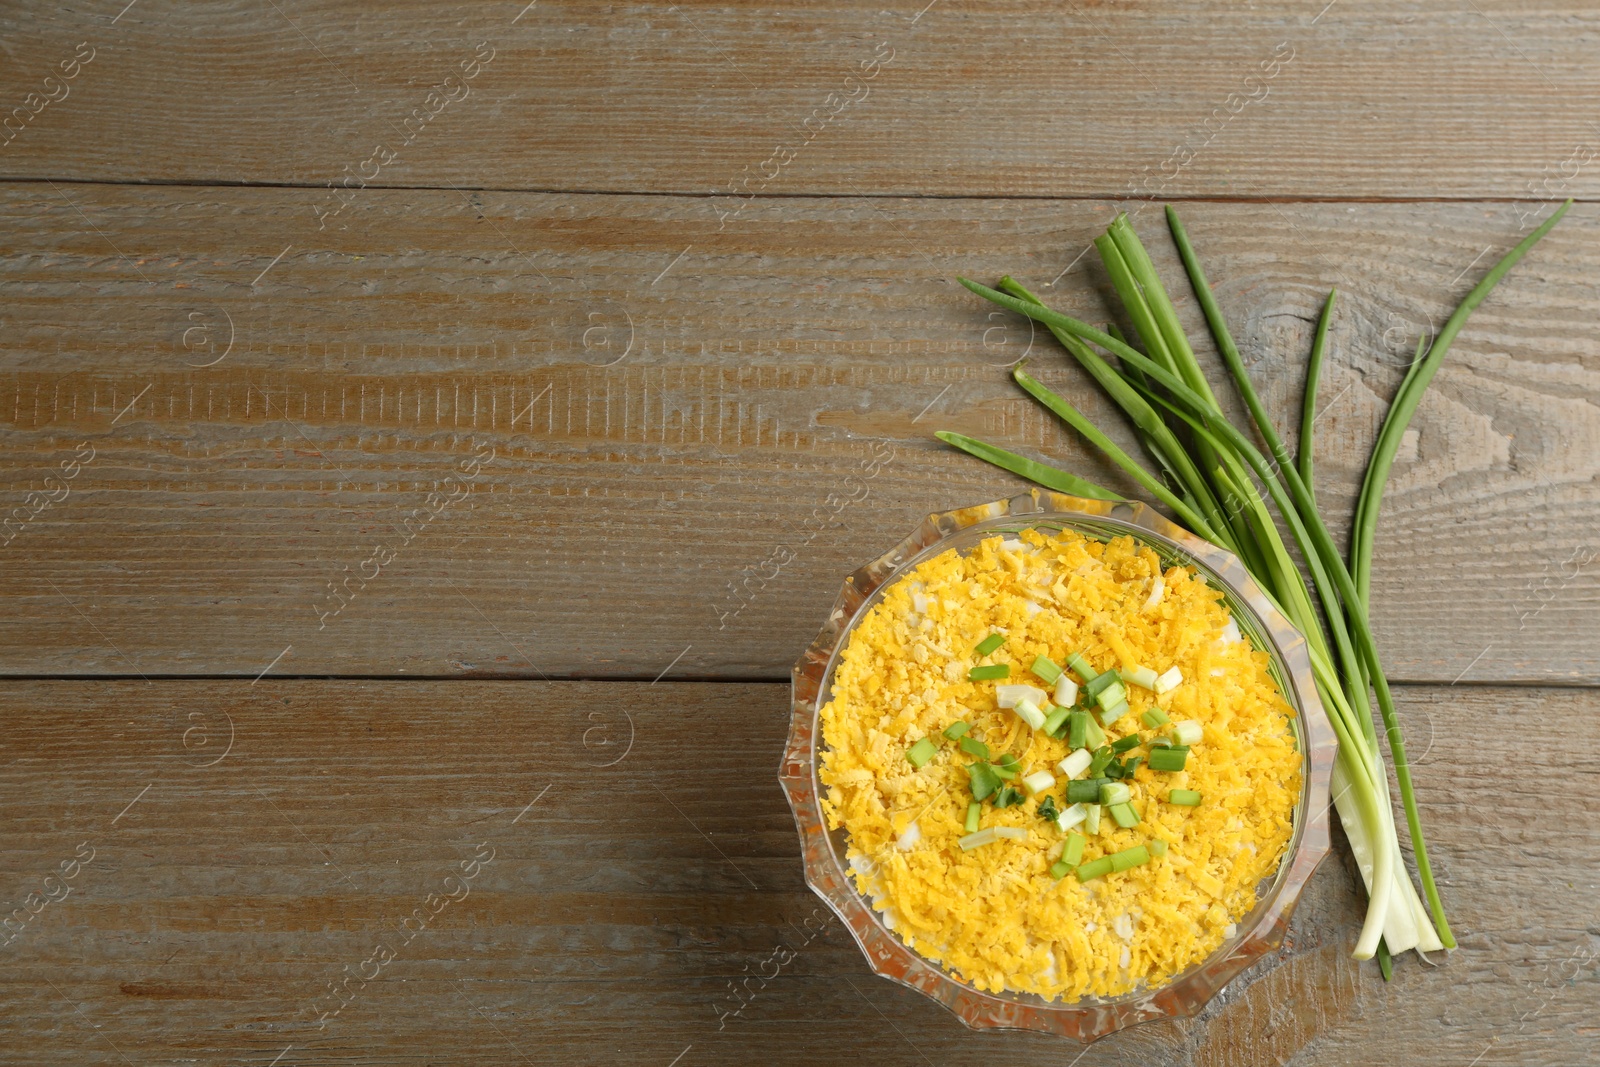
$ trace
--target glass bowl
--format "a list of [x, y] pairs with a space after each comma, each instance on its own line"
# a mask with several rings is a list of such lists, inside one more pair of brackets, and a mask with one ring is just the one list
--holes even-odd
[[[1088, 1042], [1139, 1022], [1193, 1015], [1252, 962], [1282, 944], [1295, 904], [1316, 866], [1329, 850], [1329, 782], [1338, 744], [1315, 689], [1303, 636], [1274, 608], [1235, 556], [1193, 535], [1139, 502], [1091, 500], [1035, 489], [1022, 496], [929, 516], [909, 538], [849, 576], [820, 634], [796, 664], [792, 678], [792, 724], [779, 776], [798, 827], [807, 882], [845, 923], [876, 973], [919, 991], [947, 1007], [969, 1028], [1033, 1030]], [[1258, 886], [1258, 903], [1214, 954], [1159, 987], [1106, 998], [1054, 1001], [1033, 994], [978, 991], [906, 946], [849, 880], [845, 830], [829, 831], [820, 804], [818, 708], [827, 701], [833, 671], [853, 629], [896, 579], [926, 560], [949, 549], [970, 550], [987, 536], [1028, 529], [1071, 530], [1102, 541], [1125, 534], [1152, 548], [1169, 565], [1191, 565], [1223, 596], [1242, 634], [1271, 656], [1271, 671], [1294, 715], [1292, 726], [1305, 759], [1292, 836], [1279, 869]]]

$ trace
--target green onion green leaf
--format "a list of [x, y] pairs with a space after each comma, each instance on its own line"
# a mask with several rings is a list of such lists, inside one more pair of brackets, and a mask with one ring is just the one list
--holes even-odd
[[971, 792], [975, 800], [982, 801], [992, 795], [1000, 787], [1000, 780], [989, 764], [982, 762], [977, 762], [968, 766], [967, 770], [969, 775]]
[[1069, 832], [1066, 836], [1063, 850], [1060, 861], [1070, 868], [1079, 864], [1086, 845], [1086, 838], [1082, 834], [1075, 832]]
[[1033, 662], [1030, 667], [1030, 671], [1049, 685], [1053, 685], [1062, 674], [1062, 668], [1045, 656], [1040, 654]]
[[1079, 865], [1074, 872], [1079, 882], [1086, 882], [1113, 872], [1112, 857], [1104, 856], [1098, 859]]
[[1152, 770], [1171, 772], [1182, 771], [1185, 767], [1189, 749], [1179, 746], [1151, 749], [1147, 762]]

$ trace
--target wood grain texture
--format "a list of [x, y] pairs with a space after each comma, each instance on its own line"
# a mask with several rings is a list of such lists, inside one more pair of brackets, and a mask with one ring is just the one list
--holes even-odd
[[[0, 768], [0, 890], [9, 912], [75, 853], [94, 854], [0, 953], [0, 1037], [8, 1064], [174, 1062], [281, 1063], [668, 1063], [691, 1047], [681, 1064], [839, 1062], [985, 1064], [1018, 1056], [1067, 1063], [1079, 1048], [1035, 1035], [973, 1034], [933, 1003], [871, 975], [845, 931], [803, 885], [793, 824], [773, 775], [787, 726], [788, 687], [770, 684], [309, 681], [17, 682], [0, 691], [7, 732]], [[1591, 1045], [1600, 933], [1591, 883], [1600, 843], [1585, 808], [1600, 783], [1600, 696], [1588, 689], [1402, 687], [1399, 713], [1420, 744], [1417, 775], [1443, 891], [1463, 947], [1434, 970], [1407, 959], [1391, 986], [1345, 957], [1359, 912], [1343, 848], [1315, 876], [1286, 944], [1194, 1020], [1142, 1027], [1090, 1047], [1080, 1064], [1362, 1063], [1379, 1044], [1394, 1062], [1441, 1066], [1582, 1063]], [[1503, 777], [1481, 754], [1534, 724], [1562, 723], [1563, 747], [1531, 751], [1544, 816], [1487, 825], [1483, 814], [1503, 805]], [[797, 955], [734, 1016], [730, 984], [756, 972], [780, 943]], [[353, 981], [340, 1011], [327, 985], [359, 970], [384, 938], [401, 946], [367, 983]], [[457, 903], [428, 902], [465, 858], [484, 854], [493, 849]], [[403, 945], [402, 920], [424, 906], [439, 910]]]
[[[1020, 492], [1022, 483], [933, 442], [937, 427], [977, 434], [1127, 491], [1132, 487], [1007, 383], [1017, 358], [1132, 447], [1119, 417], [1050, 343], [954, 284], [1012, 273], [1091, 322], [1105, 318], [1107, 285], [1087, 242], [1128, 205], [1196, 336], [1201, 323], [1149, 200], [1178, 200], [1270, 411], [1293, 427], [1316, 310], [1330, 284], [1341, 290], [1317, 428], [1318, 496], [1340, 538], [1370, 443], [1418, 336], [1433, 333], [1480, 274], [1562, 197], [1600, 198], [1600, 10], [1579, 0], [1307, 0], [1285, 5], [913, 1], [896, 5], [476, 3], [24, 1], [0, 13], [0, 718], [0, 901], [23, 925], [0, 931], [0, 1059], [9, 1064], [657, 1064], [759, 1063], [1228, 1065], [1396, 1063], [1453, 1067], [1591, 1062], [1600, 992], [1599, 836], [1588, 810], [1600, 784], [1600, 345], [1600, 208], [1583, 203], [1472, 318], [1402, 446], [1377, 539], [1374, 621], [1398, 697], [1437, 874], [1462, 948], [1434, 970], [1407, 959], [1389, 986], [1347, 957], [1361, 905], [1344, 845], [1311, 882], [1287, 942], [1191, 1021], [1143, 1027], [1083, 1050], [1034, 1034], [973, 1034], [928, 1000], [877, 978], [802, 879], [793, 825], [773, 776], [788, 720], [786, 674], [850, 572], [936, 511]], [[1530, 734], [1559, 739], [1525, 753], [1540, 812], [1509, 808], [1495, 752]], [[782, 944], [796, 958], [735, 1016], [734, 989]]]
[[[0, 670], [15, 674], [508, 674], [524, 676], [781, 678], [820, 624], [845, 574], [907, 534], [926, 513], [1019, 492], [1020, 482], [934, 442], [934, 428], [960, 429], [1058, 461], [1104, 483], [1131, 488], [1010, 384], [1004, 366], [1020, 357], [1132, 448], [1120, 417], [1052, 344], [954, 285], [956, 273], [1044, 282], [1059, 307], [1098, 322], [1105, 314], [1104, 279], [1081, 252], [1115, 206], [1081, 201], [763, 200], [724, 229], [703, 199], [368, 190], [325, 232], [307, 223], [308, 190], [210, 190], [12, 185], [1, 195], [0, 280], [7, 297], [0, 351], [0, 493], [17, 519], [0, 548]], [[1600, 620], [1594, 525], [1600, 503], [1600, 361], [1593, 331], [1600, 214], [1581, 205], [1475, 315], [1423, 403], [1386, 495], [1374, 584], [1376, 625], [1392, 676], [1415, 681], [1600, 681], [1592, 635]], [[1267, 403], [1282, 427], [1295, 426], [1311, 325], [1327, 285], [1342, 290], [1317, 427], [1319, 494], [1332, 528], [1341, 531], [1376, 428], [1419, 331], [1436, 329], [1485, 265], [1521, 233], [1506, 205], [1194, 205], [1184, 214]], [[1204, 330], [1154, 211], [1136, 219], [1197, 338]]]
[[[909, 0], [888, 7], [832, 2], [801, 6], [665, 2], [597, 7], [572, 0], [454, 6], [404, 0], [375, 15], [369, 3], [188, 4], [143, 0], [112, 22], [122, 3], [32, 3], [10, 5], [0, 25], [12, 61], [0, 82], [5, 107], [21, 106], [83, 41], [95, 57], [0, 149], [4, 177], [330, 185], [352, 174], [381, 185], [704, 194], [1254, 197], [1548, 197], [1600, 194], [1599, 135], [1589, 105], [1600, 85], [1594, 58], [1600, 15], [1587, 3], [1306, 0], [1272, 10], [1202, 2], [1076, 5]], [[427, 100], [483, 42], [493, 58], [445, 104]], [[362, 168], [377, 144], [391, 149], [392, 161]]]

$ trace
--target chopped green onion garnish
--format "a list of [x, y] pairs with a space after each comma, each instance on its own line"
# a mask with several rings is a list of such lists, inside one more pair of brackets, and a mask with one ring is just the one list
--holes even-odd
[[970, 834], [976, 832], [979, 828], [982, 806], [980, 802], [974, 801], [968, 805], [965, 821], [965, 831]]
[[937, 752], [937, 743], [930, 737], [923, 737], [908, 748], [906, 755], [908, 760], [914, 767], [919, 769], [929, 761]]
[[1179, 667], [1175, 666], [1158, 676], [1154, 689], [1157, 694], [1163, 694], [1177, 687], [1182, 681], [1182, 675]]
[[1070, 708], [1057, 707], [1046, 716], [1042, 727], [1045, 732], [1055, 736], [1060, 728], [1065, 724], [1072, 713]]
[[1151, 855], [1158, 858], [1166, 856], [1168, 848], [1168, 844], [1164, 839], [1154, 838], [1148, 842], [1148, 847]]
[[1053, 787], [1055, 783], [1054, 777], [1046, 770], [1038, 770], [1023, 777], [1022, 783], [1028, 791], [1035, 794], [1043, 792]]
[[1054, 696], [1055, 702], [1059, 705], [1070, 706], [1076, 702], [1079, 689], [1078, 684], [1063, 672], [1055, 681]]
[[1097, 722], [1085, 710], [1084, 715], [1088, 716], [1085, 727], [1086, 733], [1084, 746], [1093, 751], [1105, 745], [1106, 739], [1102, 726]]
[[1138, 815], [1129, 803], [1124, 802], [1109, 805], [1107, 809], [1119, 827], [1126, 828], [1134, 826], [1140, 821]]
[[965, 852], [991, 843], [997, 839], [996, 827], [987, 827], [964, 836], [958, 840], [958, 844]]
[[1200, 743], [1203, 738], [1203, 728], [1198, 722], [1191, 720], [1177, 723], [1173, 730], [1173, 743], [1188, 746]]
[[1101, 877], [1112, 872], [1112, 858], [1104, 856], [1098, 859], [1082, 864], [1075, 869], [1074, 874], [1080, 882], [1084, 882]]
[[1093, 696], [1100, 709], [1107, 711], [1120, 703], [1126, 703], [1127, 691], [1121, 682], [1113, 682]]
[[991, 767], [991, 772], [1001, 779], [1007, 781], [1016, 780], [1018, 772], [1014, 769], [1002, 766], [995, 765]]
[[1003, 645], [1006, 639], [1001, 633], [991, 633], [975, 646], [975, 654], [979, 656], [987, 656]]
[[1019, 760], [1014, 754], [1008, 753], [1003, 753], [995, 762], [1001, 767], [1013, 770], [1019, 765]]
[[1127, 681], [1146, 689], [1155, 690], [1158, 680], [1158, 676], [1154, 670], [1147, 667], [1138, 667], [1129, 671], [1127, 675]]
[[968, 766], [967, 770], [969, 774], [971, 791], [975, 800], [981, 801], [989, 797], [1000, 785], [1000, 779], [989, 764], [982, 762], [977, 762]]
[[1055, 862], [1049, 869], [1049, 872], [1053, 878], [1058, 880], [1062, 878], [1072, 869], [1072, 865], [1063, 860]]
[[1091, 776], [1099, 776], [1114, 758], [1114, 754], [1108, 746], [1102, 746], [1093, 752], [1089, 772]]
[[986, 681], [1003, 679], [1009, 677], [1010, 668], [1008, 664], [994, 664], [990, 665], [976, 666], [969, 669], [969, 681]]
[[1127, 785], [1116, 782], [1108, 782], [1101, 786], [1098, 797], [1098, 802], [1107, 805], [1114, 805], [1126, 803], [1130, 800], [1131, 792]]
[[1101, 692], [1114, 685], [1120, 684], [1120, 676], [1118, 671], [1114, 668], [1102, 673], [1087, 681], [1083, 688], [1084, 693], [1090, 697], [1097, 697]]
[[1127, 759], [1124, 763], [1124, 777], [1130, 779], [1134, 777], [1135, 773], [1139, 766], [1144, 760], [1144, 756], [1134, 756]]
[[1023, 793], [1011, 786], [1006, 786], [997, 794], [994, 803], [997, 808], [1004, 808], [1022, 803], [1024, 799]]
[[1123, 698], [1113, 706], [1103, 710], [1101, 714], [1101, 720], [1104, 725], [1108, 726], [1114, 723], [1129, 711], [1129, 703]]
[[1167, 802], [1174, 805], [1191, 807], [1200, 805], [1202, 799], [1201, 794], [1195, 791], [1184, 789], [1173, 789], [1168, 793]]
[[971, 724], [963, 720], [959, 720], [946, 728], [943, 733], [946, 738], [954, 741], [963, 738], [971, 729]]
[[1087, 818], [1087, 810], [1085, 805], [1081, 803], [1070, 804], [1066, 810], [1061, 812], [1057, 818], [1057, 827], [1063, 831], [1067, 831], [1081, 823]]
[[1032, 701], [1025, 698], [1018, 701], [1012, 710], [1032, 728], [1036, 730], [1043, 728], [1045, 720], [1045, 715]]
[[1081, 654], [1075, 652], [1067, 654], [1066, 665], [1080, 676], [1086, 683], [1095, 679], [1099, 675]]
[[1090, 765], [1092, 761], [1092, 755], [1085, 749], [1079, 747], [1058, 763], [1058, 767], [1066, 778], [1070, 780], [1079, 777]]
[[994, 829], [997, 837], [1015, 840], [1026, 840], [1028, 837], [1028, 831], [1024, 828], [1008, 826], [996, 826]]
[[1171, 720], [1160, 708], [1152, 707], [1141, 714], [1141, 720], [1147, 728], [1157, 729], [1170, 724]]
[[1072, 803], [1090, 803], [1090, 806], [1099, 801], [1099, 787], [1110, 781], [1109, 777], [1081, 777], [1067, 783], [1067, 799]]
[[1189, 749], [1182, 747], [1153, 748], [1149, 756], [1149, 766], [1154, 770], [1173, 772], [1184, 770]]
[[1140, 737], [1136, 734], [1130, 734], [1112, 743], [1110, 747], [1115, 753], [1122, 753], [1140, 745]]
[[1070, 867], [1076, 866], [1081, 860], [1086, 843], [1086, 838], [1081, 834], [1073, 832], [1067, 835], [1060, 861]]
[[958, 744], [960, 750], [981, 760], [988, 760], [990, 753], [986, 743], [970, 736], [964, 736], [959, 739]]
[[1051, 686], [1058, 680], [1062, 673], [1062, 668], [1056, 664], [1046, 656], [1040, 654], [1033, 662], [1030, 667], [1030, 671]]
[[1133, 867], [1145, 864], [1150, 861], [1150, 853], [1145, 845], [1137, 845], [1112, 854], [1108, 857], [1112, 871], [1119, 872], [1127, 870]]
[[1088, 712], [1078, 710], [1074, 710], [1069, 713], [1067, 734], [1066, 738], [1069, 748], [1076, 749], [1086, 748], [1088, 725], [1090, 721]]
[[1086, 832], [1092, 834], [1098, 833], [1100, 829], [1102, 808], [1099, 804], [1085, 804], [1086, 815], [1084, 825]]
[[1041, 818], [1051, 821], [1055, 821], [1059, 818], [1060, 814], [1056, 807], [1052, 796], [1046, 795], [1038, 806], [1037, 813]]
[[1111, 779], [1122, 779], [1125, 775], [1124, 765], [1120, 760], [1112, 759], [1105, 768], [1104, 774]]
[[1006, 683], [995, 686], [996, 701], [999, 707], [1007, 709], [1013, 708], [1019, 699], [1026, 698], [1031, 700], [1036, 704], [1043, 704], [1047, 698], [1046, 692], [1038, 687], [1021, 683]]

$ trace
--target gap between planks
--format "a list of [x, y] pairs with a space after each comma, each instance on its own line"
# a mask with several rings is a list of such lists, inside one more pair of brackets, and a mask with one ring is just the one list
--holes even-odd
[[[1484, 195], [1383, 196], [1285, 195], [1181, 195], [1123, 198], [1114, 190], [1067, 195], [1031, 193], [951, 194], [896, 191], [872, 192], [767, 192], [747, 194], [758, 201], [825, 200], [1034, 201], [1069, 203], [1103, 202], [1197, 204], [1519, 204], [1524, 203], [1557, 204], [1567, 199]], [[392, 185], [374, 182], [361, 187], [366, 190], [405, 192], [488, 192], [510, 194], [709, 200], [729, 195], [717, 192], [596, 189], [579, 187], [401, 184]], [[133, 178], [121, 180], [51, 176], [0, 175], [0, 185], [50, 184], [120, 188], [145, 187], [168, 189], [326, 189], [326, 183], [257, 181], [149, 179]], [[1600, 203], [1600, 196], [1573, 196], [1574, 205]]]

